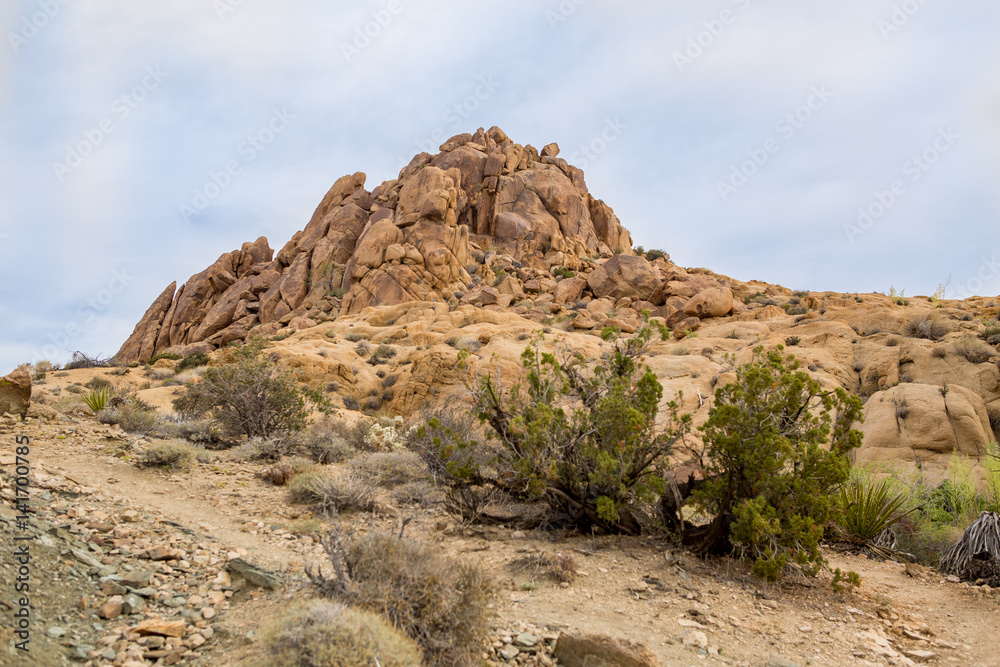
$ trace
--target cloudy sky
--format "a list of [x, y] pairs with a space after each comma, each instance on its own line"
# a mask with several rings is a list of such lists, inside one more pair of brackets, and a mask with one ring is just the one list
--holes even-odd
[[23, 361], [66, 361], [73, 350], [113, 355], [153, 299], [173, 280], [183, 281], [241, 243], [265, 235], [277, 249], [304, 224], [332, 182], [342, 174], [365, 171], [369, 189], [392, 176], [414, 155], [457, 133], [497, 125], [522, 144], [560, 143], [562, 156], [585, 169], [590, 191], [612, 205], [639, 245], [666, 250], [680, 266], [704, 266], [740, 279], [761, 279], [799, 289], [862, 292], [905, 289], [907, 295], [928, 294], [950, 279], [948, 296], [1000, 293], [1000, 41], [1000, 4], [962, 0], [841, 0], [835, 3], [745, 0], [693, 1], [509, 0], [498, 4], [412, 0], [337, 1], [273, 0], [7, 0], [0, 9], [0, 252], [0, 375]]

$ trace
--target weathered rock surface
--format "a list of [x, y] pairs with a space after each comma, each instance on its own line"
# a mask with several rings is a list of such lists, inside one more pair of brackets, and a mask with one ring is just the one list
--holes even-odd
[[27, 366], [21, 366], [8, 375], [0, 378], [0, 415], [7, 413], [23, 417], [27, 416], [31, 400], [32, 388], [32, 378]]
[[[497, 127], [451, 138], [437, 155], [420, 154], [393, 179], [367, 192], [363, 172], [342, 177], [332, 186], [303, 230], [297, 233], [275, 254], [264, 237], [220, 257], [212, 266], [188, 279], [178, 290], [173, 283], [156, 298], [116, 357], [123, 362], [144, 361], [165, 350], [177, 353], [203, 343], [213, 348], [257, 334], [272, 335], [285, 326], [296, 329], [375, 306], [427, 301], [448, 302], [477, 288], [480, 294], [495, 287], [486, 257], [502, 255], [529, 272], [561, 267], [580, 270], [583, 256], [605, 259], [631, 250], [631, 239], [609, 207], [588, 192], [582, 171], [558, 158], [558, 146], [550, 144], [539, 155], [533, 147], [516, 144]], [[648, 296], [656, 287], [655, 272], [646, 260], [624, 254], [612, 259], [607, 278], [610, 293]], [[520, 281], [506, 284], [501, 291], [513, 301], [521, 298]], [[495, 299], [483, 298], [479, 306], [497, 305]], [[625, 287], [632, 278], [640, 278], [636, 287]]]
[[564, 667], [589, 667], [593, 666], [612, 667], [660, 667], [662, 661], [644, 645], [600, 634], [575, 634], [563, 633], [559, 636], [555, 649], [555, 656]]

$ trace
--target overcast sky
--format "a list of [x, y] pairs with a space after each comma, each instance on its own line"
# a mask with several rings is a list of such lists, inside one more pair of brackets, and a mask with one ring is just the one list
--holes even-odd
[[1000, 4], [966, 0], [694, 1], [509, 0], [500, 3], [412, 0], [353, 2], [278, 0], [7, 0], [0, 9], [0, 257], [0, 375], [23, 361], [66, 361], [73, 349], [106, 356], [115, 353], [154, 298], [173, 280], [181, 282], [244, 242], [264, 235], [278, 249], [304, 224], [335, 178], [360, 170], [368, 173], [368, 189], [395, 175], [411, 156], [461, 132], [498, 125], [516, 141], [540, 147], [555, 140], [568, 160], [585, 169], [590, 190], [611, 205], [639, 245], [666, 250], [683, 267], [703, 266], [740, 279], [760, 279], [798, 289], [861, 292], [905, 289], [907, 295], [928, 294], [950, 278], [949, 296], [1000, 294], [1000, 39]]

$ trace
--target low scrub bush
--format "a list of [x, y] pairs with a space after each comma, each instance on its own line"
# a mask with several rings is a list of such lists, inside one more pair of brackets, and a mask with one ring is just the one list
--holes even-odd
[[368, 511], [375, 507], [376, 501], [374, 486], [350, 474], [330, 472], [319, 470], [296, 475], [288, 485], [289, 500], [294, 503], [309, 505], [316, 513], [327, 516], [343, 511], [354, 510]]
[[190, 467], [197, 459], [197, 450], [187, 443], [174, 441], [152, 443], [139, 457], [138, 462], [139, 467], [160, 467], [170, 469], [180, 469]]
[[941, 340], [948, 332], [947, 326], [940, 321], [936, 316], [928, 314], [911, 316], [904, 324], [902, 330], [903, 335], [913, 338], [925, 339], [935, 341]]
[[970, 335], [962, 337], [954, 346], [955, 352], [971, 363], [978, 364], [986, 362], [992, 357], [998, 355], [997, 350], [991, 346]]
[[851, 480], [841, 488], [841, 516], [838, 522], [842, 530], [850, 540], [857, 544], [872, 548], [877, 548], [876, 541], [888, 530], [916, 508], [905, 509], [908, 502], [907, 492], [892, 491], [890, 480], [868, 480]]
[[476, 665], [489, 631], [496, 586], [478, 567], [469, 562], [444, 557], [438, 546], [405, 537], [400, 533], [373, 533], [346, 539], [338, 532], [330, 532], [321, 541], [333, 568], [333, 578], [326, 578], [320, 569], [307, 568], [307, 574], [320, 593], [383, 615], [394, 625], [419, 643], [430, 665]]
[[351, 470], [358, 478], [363, 479], [375, 486], [388, 488], [429, 478], [429, 474], [425, 465], [418, 454], [408, 451], [392, 451], [367, 453], [353, 459], [350, 464]]
[[419, 667], [423, 664], [423, 653], [414, 641], [393, 627], [384, 619], [373, 613], [325, 600], [314, 600], [296, 604], [265, 632], [263, 658], [266, 667], [344, 667], [352, 666]]
[[107, 408], [97, 413], [98, 420], [106, 424], [117, 424], [125, 431], [131, 433], [150, 433], [158, 429], [158, 423], [155, 413], [132, 405], [123, 405], [116, 408]]
[[195, 351], [184, 357], [177, 366], [176, 369], [178, 373], [182, 371], [208, 365], [211, 359], [206, 353], [199, 351]]

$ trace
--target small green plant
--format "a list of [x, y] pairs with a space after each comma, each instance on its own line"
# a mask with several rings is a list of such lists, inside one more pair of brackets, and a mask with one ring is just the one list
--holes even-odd
[[391, 626], [387, 621], [376, 614], [362, 610], [352, 609], [341, 604], [323, 600], [315, 600], [295, 605], [268, 629], [264, 637], [264, 667], [326, 667], [345, 666], [420, 667], [423, 663], [423, 654], [415, 642]]
[[786, 304], [785, 307], [787, 315], [794, 316], [803, 315], [808, 313], [808, 309], [804, 306], [798, 305], [792, 305]]
[[92, 413], [96, 414], [102, 411], [106, 408], [109, 396], [109, 386], [104, 386], [100, 388], [92, 390], [87, 394], [83, 396], [83, 400]]
[[347, 341], [355, 343], [365, 339], [366, 337], [359, 333], [353, 332], [345, 335]]
[[162, 359], [173, 360], [178, 360], [183, 359], [179, 354], [163, 352], [155, 355], [148, 360], [147, 364], [152, 365], [158, 361]]
[[798, 336], [789, 336], [785, 338], [785, 344], [788, 346], [798, 346], [802, 339]]
[[909, 305], [909, 301], [905, 298], [905, 290], [897, 291], [894, 286], [890, 286], [889, 295], [895, 305], [904, 306]]
[[856, 544], [873, 549], [879, 548], [875, 543], [876, 539], [907, 515], [915, 511], [915, 506], [905, 510], [909, 495], [904, 492], [892, 493], [889, 479], [877, 482], [869, 480], [851, 480], [842, 487], [840, 497], [842, 514], [838, 523], [847, 537]]
[[558, 267], [552, 270], [552, 275], [560, 279], [567, 279], [572, 278], [576, 276], [576, 272], [569, 269], [565, 267]]

